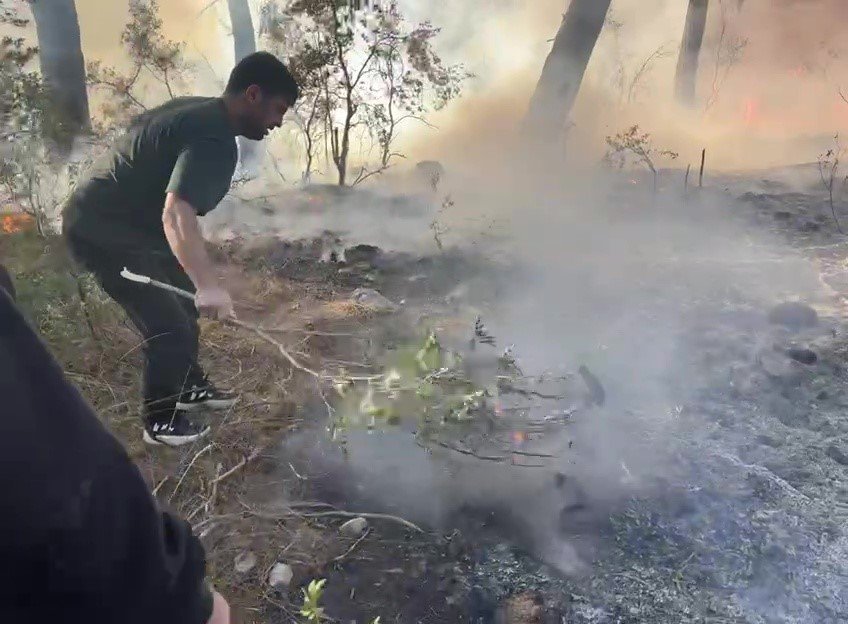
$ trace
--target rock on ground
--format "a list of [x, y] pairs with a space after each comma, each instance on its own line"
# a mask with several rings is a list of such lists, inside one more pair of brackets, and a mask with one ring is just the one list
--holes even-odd
[[342, 525], [339, 530], [342, 535], [353, 538], [358, 538], [365, 534], [368, 529], [368, 523], [366, 519], [361, 517], [357, 517], [346, 522]]
[[378, 312], [397, 312], [398, 306], [375, 290], [367, 288], [360, 288], [355, 290], [352, 296], [352, 300], [356, 303], [373, 309]]
[[818, 314], [812, 307], [800, 302], [784, 302], [773, 307], [768, 314], [768, 318], [770, 323], [787, 327], [796, 331], [804, 328], [815, 327], [818, 323]]
[[269, 573], [268, 582], [271, 587], [278, 589], [283, 589], [288, 587], [294, 575], [291, 567], [284, 563], [276, 563]]
[[234, 566], [237, 573], [241, 574], [245, 574], [254, 568], [257, 563], [257, 558], [256, 554], [250, 551], [243, 551], [235, 559]]
[[848, 466], [848, 451], [841, 447], [835, 444], [831, 444], [826, 451], [828, 456], [839, 464]]

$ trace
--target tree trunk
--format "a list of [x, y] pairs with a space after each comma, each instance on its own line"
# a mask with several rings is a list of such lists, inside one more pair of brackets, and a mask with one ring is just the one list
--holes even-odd
[[[256, 52], [256, 39], [248, 0], [227, 0], [234, 46], [234, 63], [237, 63], [245, 57]], [[249, 171], [255, 168], [258, 164], [258, 143], [242, 137], [238, 137], [237, 141], [239, 152], [240, 168], [245, 175], [249, 175]]]
[[245, 57], [256, 52], [256, 42], [254, 29], [250, 9], [247, 0], [227, 0], [234, 43], [234, 56], [236, 64]]
[[694, 105], [695, 103], [698, 62], [705, 31], [708, 8], [708, 0], [689, 0], [689, 4], [681, 47], [676, 71], [675, 86], [676, 97], [679, 102], [688, 106]]
[[569, 115], [577, 96], [588, 64], [606, 18], [612, 0], [571, 0], [544, 66], [527, 114], [526, 125], [531, 134], [538, 138], [552, 137], [557, 138], [563, 135]]
[[51, 112], [50, 119], [45, 130], [48, 137], [56, 141], [59, 145], [69, 149], [74, 137], [91, 129], [87, 94], [85, 63], [81, 47], [79, 24], [74, 0], [29, 0], [36, 26], [40, 66], [50, 102]]

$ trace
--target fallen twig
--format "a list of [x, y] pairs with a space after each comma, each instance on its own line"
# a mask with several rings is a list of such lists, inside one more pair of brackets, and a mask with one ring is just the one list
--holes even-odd
[[511, 450], [510, 453], [521, 456], [540, 458], [556, 458], [557, 456], [552, 454], [542, 453], [537, 453], [525, 451], [517, 450]]
[[215, 477], [211, 482], [212, 486], [217, 486], [217, 484], [231, 476], [247, 464], [259, 457], [261, 450], [257, 448], [252, 451], [249, 455], [242, 458], [243, 459], [226, 472]]
[[[211, 482], [212, 488], [210, 495], [208, 499], [203, 506], [207, 515], [210, 513], [215, 501], [217, 494], [217, 488], [221, 478], [221, 472], [223, 469], [223, 463], [218, 462], [216, 466], [216, 478]], [[187, 519], [190, 521], [191, 518]]]
[[499, 390], [500, 389], [501, 393], [513, 393], [528, 397], [534, 397], [549, 400], [561, 400], [567, 398], [565, 395], [554, 395], [542, 393], [534, 390], [529, 390], [521, 388], [509, 383], [501, 382]]
[[170, 478], [170, 476], [166, 476], [158, 483], [160, 484], [156, 485], [152, 492], [153, 496], [157, 495], [159, 491]]
[[366, 529], [365, 533], [361, 537], [355, 541], [347, 551], [340, 555], [332, 559], [333, 562], [340, 562], [353, 552], [353, 551], [370, 533], [370, 529]]
[[169, 501], [173, 500], [173, 499], [187, 475], [190, 470], [199, 458], [199, 457], [207, 452], [211, 451], [214, 444], [210, 443], [196, 454], [191, 461], [184, 471], [181, 477], [170, 496]]
[[505, 461], [510, 457], [506, 456], [496, 456], [480, 455], [474, 451], [453, 446], [441, 441], [435, 440], [434, 442], [439, 446], [461, 454], [471, 456], [477, 459], [489, 461], [494, 461], [501, 462]]

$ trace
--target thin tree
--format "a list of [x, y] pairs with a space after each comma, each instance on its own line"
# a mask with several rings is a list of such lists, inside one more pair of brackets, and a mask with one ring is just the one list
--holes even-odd
[[572, 0], [564, 16], [532, 98], [526, 120], [526, 128], [535, 138], [560, 137], [565, 130], [569, 116], [580, 89], [585, 72], [606, 19], [611, 0]]
[[249, 5], [247, 0], [227, 0], [233, 39], [234, 49], [234, 58], [236, 63], [245, 57], [255, 52], [257, 47], [254, 27]]
[[90, 131], [90, 118], [86, 84], [86, 73], [84, 57], [82, 51], [79, 24], [74, 0], [28, 0], [36, 26], [39, 51], [38, 58], [49, 102], [52, 123], [45, 127], [46, 135], [65, 150], [69, 149], [75, 136]]
[[675, 94], [679, 102], [690, 106], [695, 103], [696, 87], [699, 59], [704, 37], [709, 4], [708, 0], [689, 0], [689, 4], [685, 24], [683, 38], [679, 53], [675, 81]]
[[[234, 47], [234, 63], [237, 63], [245, 57], [255, 52], [257, 48], [254, 27], [248, 0], [227, 0]], [[257, 144], [239, 136], [238, 141], [239, 157], [242, 170], [246, 169], [257, 160]]]
[[[462, 65], [446, 65], [435, 52], [433, 41], [440, 30], [425, 22], [412, 28], [407, 24], [395, 0], [386, 0], [378, 10], [366, 3], [348, 3], [344, 0], [294, 0], [274, 19], [274, 11], [266, 8], [263, 31], [267, 33], [273, 47], [287, 56], [292, 70], [302, 88], [298, 109], [307, 155], [306, 179], [311, 174], [314, 158], [324, 151], [324, 160], [335, 169], [339, 185], [357, 184], [384, 171], [398, 155], [391, 147], [398, 135], [400, 124], [411, 119], [422, 121], [426, 111], [440, 108], [459, 95], [467, 73]], [[350, 176], [351, 149], [369, 136], [380, 149], [378, 165], [372, 168], [362, 166], [355, 175]]]

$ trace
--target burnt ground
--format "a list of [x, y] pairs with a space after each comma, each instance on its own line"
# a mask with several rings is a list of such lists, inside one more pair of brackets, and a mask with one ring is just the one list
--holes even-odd
[[[280, 450], [280, 443], [312, 430], [326, 409], [310, 380], [295, 373], [263, 342], [210, 324], [204, 328], [204, 347], [219, 374], [246, 394], [242, 406], [216, 425], [214, 445], [155, 456], [138, 444], [139, 430], [133, 407], [137, 346], [131, 331], [91, 284], [82, 281], [95, 338], [87, 334], [75, 283], [55, 283], [63, 265], [36, 244], [4, 248], [4, 262], [11, 262], [25, 308], [71, 374], [116, 434], [126, 443], [162, 502], [190, 518], [209, 549], [211, 574], [232, 599], [241, 622], [298, 622], [299, 590], [312, 578], [328, 579], [323, 604], [333, 620], [367, 622], [379, 614], [384, 622], [645, 622], [834, 623], [848, 620], [848, 535], [848, 422], [845, 418], [848, 342], [843, 300], [848, 246], [835, 228], [827, 200], [818, 190], [750, 178], [724, 180], [702, 195], [727, 206], [727, 217], [754, 231], [769, 231], [796, 256], [809, 259], [823, 277], [815, 324], [769, 322], [769, 312], [778, 301], [722, 286], [691, 305], [677, 333], [676, 366], [666, 381], [679, 390], [668, 421], [614, 403], [646, 437], [671, 428], [675, 435], [662, 439], [666, 456], [672, 459], [650, 485], [627, 499], [580, 506], [564, 500], [559, 525], [563, 544], [588, 544], [583, 558], [591, 564], [573, 575], [558, 571], [539, 544], [523, 537], [533, 529], [516, 509], [522, 501], [457, 504], [421, 535], [394, 522], [374, 519], [363, 541], [338, 536], [341, 517], [318, 515], [328, 509], [405, 514], [369, 491], [352, 491], [331, 472], [304, 474]], [[345, 244], [330, 235], [306, 242], [235, 241], [217, 251], [244, 318], [281, 330], [276, 334], [305, 361], [371, 371], [388, 347], [416, 335], [422, 323], [447, 325], [456, 316], [460, 335], [476, 312], [496, 305], [502, 293], [522, 272], [458, 250], [423, 257], [362, 248], [338, 257]], [[350, 302], [348, 296], [358, 287], [374, 288], [404, 307], [402, 313], [384, 317]], [[285, 592], [267, 588], [267, 572], [276, 560], [291, 564], [295, 577]], [[233, 571], [234, 558], [248, 549], [258, 555], [258, 563], [246, 574]], [[559, 508], [555, 483], [541, 490]], [[243, 461], [243, 466], [221, 483], [215, 480]]]
[[[673, 408], [675, 437], [666, 450], [675, 460], [661, 476], [653, 475], [650, 490], [618, 504], [567, 516], [561, 527], [563, 543], [589, 542], [590, 569], [570, 576], [540, 562], [548, 557], [522, 535], [530, 531], [524, 518], [502, 503], [458, 505], [426, 540], [393, 526], [379, 526], [344, 563], [326, 568], [328, 613], [341, 621], [363, 621], [379, 612], [385, 621], [410, 622], [841, 622], [848, 618], [845, 521], [848, 514], [848, 422], [844, 419], [846, 323], [841, 313], [846, 245], [835, 228], [827, 200], [812, 188], [801, 192], [766, 183], [769, 192], [734, 193], [731, 182], [723, 189], [705, 191], [702, 200], [728, 204], [728, 216], [754, 231], [768, 230], [790, 249], [814, 262], [824, 284], [814, 323], [769, 314], [778, 299], [766, 300], [744, 292], [715, 291], [715, 297], [697, 301], [679, 330], [678, 368], [669, 385], [686, 386]], [[426, 260], [399, 256], [359, 262], [357, 266], [325, 267], [342, 288], [373, 287], [410, 309], [425, 308], [459, 289], [467, 300], [476, 300], [457, 280], [478, 277], [485, 281], [507, 273], [449, 254]], [[299, 495], [327, 501], [339, 507], [392, 512], [377, 495], [330, 487], [320, 478]], [[288, 246], [280, 265], [291, 279], [310, 281]], [[481, 289], [496, 303], [498, 289], [490, 283]], [[421, 273], [430, 290], [410, 287]], [[654, 425], [649, 418], [637, 428], [649, 432]]]

